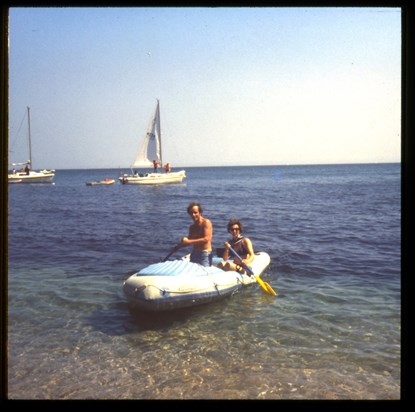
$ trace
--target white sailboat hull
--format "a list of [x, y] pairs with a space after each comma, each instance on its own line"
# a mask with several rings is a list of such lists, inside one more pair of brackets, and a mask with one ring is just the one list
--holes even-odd
[[136, 175], [132, 175], [124, 174], [123, 176], [119, 177], [119, 181], [123, 184], [148, 185], [166, 184], [177, 183], [182, 183], [182, 182], [186, 176], [185, 172], [186, 171], [182, 170], [177, 172], [163, 173], [149, 173]]
[[[126, 296], [131, 305], [149, 311], [166, 311], [196, 306], [213, 302], [226, 298], [242, 288], [256, 283], [255, 278], [233, 271], [226, 272], [216, 266], [222, 259], [217, 257], [213, 258], [213, 265], [209, 267], [204, 267], [198, 264], [189, 262], [189, 255], [180, 260], [168, 261], [149, 265], [130, 277], [124, 282], [123, 289]], [[270, 263], [270, 256], [264, 252], [257, 252], [251, 265], [252, 269], [257, 276], [261, 276]]]
[[52, 183], [55, 175], [54, 170], [45, 170], [41, 171], [30, 171], [28, 175], [24, 172], [19, 172], [11, 174], [8, 174], [8, 182], [11, 183], [25, 184], [30, 183]]

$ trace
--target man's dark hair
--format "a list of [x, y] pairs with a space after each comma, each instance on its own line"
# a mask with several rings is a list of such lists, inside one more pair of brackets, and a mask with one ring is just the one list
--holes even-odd
[[187, 213], [190, 214], [191, 214], [191, 209], [195, 206], [197, 206], [200, 214], [204, 213], [203, 212], [202, 206], [198, 203], [197, 202], [193, 202], [189, 204], [187, 208]]

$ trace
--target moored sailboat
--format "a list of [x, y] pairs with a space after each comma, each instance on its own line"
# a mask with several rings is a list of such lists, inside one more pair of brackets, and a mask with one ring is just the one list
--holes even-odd
[[[55, 170], [32, 170], [33, 165], [32, 160], [31, 136], [30, 115], [30, 108], [27, 106], [28, 128], [29, 154], [29, 160], [19, 163], [12, 163], [13, 168], [12, 172], [8, 174], [8, 182], [17, 184], [30, 183], [52, 183], [55, 175]], [[16, 171], [16, 166], [21, 166], [20, 170]]]
[[[156, 109], [152, 117], [139, 151], [134, 162], [131, 167], [131, 174], [124, 174], [118, 178], [122, 184], [130, 184], [153, 185], [159, 184], [182, 183], [186, 175], [184, 170], [174, 172], [170, 171], [169, 164], [163, 165], [161, 138], [160, 115], [160, 106], [158, 99]], [[160, 165], [161, 168], [165, 167], [166, 173], [158, 173], [154, 164]], [[134, 169], [147, 169], [152, 167], [156, 169], [152, 172], [139, 172]]]

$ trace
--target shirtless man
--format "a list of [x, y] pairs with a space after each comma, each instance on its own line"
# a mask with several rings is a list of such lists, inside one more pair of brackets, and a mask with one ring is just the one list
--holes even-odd
[[201, 205], [198, 203], [190, 203], [187, 209], [188, 214], [191, 216], [194, 222], [189, 228], [189, 233], [188, 237], [183, 237], [180, 243], [182, 246], [193, 245], [193, 250], [190, 257], [190, 262], [198, 263], [204, 266], [212, 266], [212, 248], [211, 244], [212, 238], [212, 224], [210, 220], [202, 216], [203, 211]]

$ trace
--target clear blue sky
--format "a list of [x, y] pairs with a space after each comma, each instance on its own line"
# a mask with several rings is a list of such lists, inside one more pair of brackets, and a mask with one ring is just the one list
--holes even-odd
[[10, 113], [9, 162], [16, 162], [28, 159], [26, 123], [22, 123], [27, 106], [31, 107], [31, 120], [33, 163], [35, 168], [127, 168], [134, 160], [157, 99], [160, 99], [164, 155], [173, 167], [231, 165], [399, 162], [401, 146], [401, 11], [397, 8], [10, 8]]

